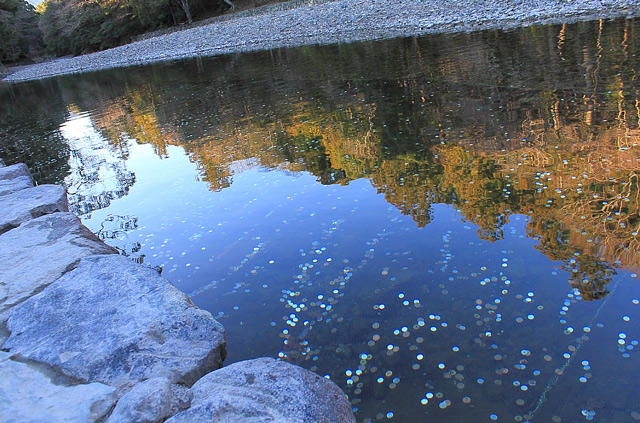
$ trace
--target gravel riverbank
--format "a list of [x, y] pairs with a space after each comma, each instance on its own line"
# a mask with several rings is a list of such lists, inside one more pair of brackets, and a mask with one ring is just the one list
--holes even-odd
[[506, 29], [521, 26], [603, 18], [628, 17], [640, 16], [640, 0], [358, 0], [339, 0], [317, 3], [311, 0], [308, 5], [286, 10], [270, 10], [263, 14], [231, 16], [212, 23], [146, 39], [108, 50], [80, 56], [64, 58], [18, 68], [2, 80], [15, 82], [46, 78], [52, 76], [186, 58], [211, 56], [232, 53], [316, 44], [324, 44], [370, 40], [448, 32], [464, 32], [488, 29]]

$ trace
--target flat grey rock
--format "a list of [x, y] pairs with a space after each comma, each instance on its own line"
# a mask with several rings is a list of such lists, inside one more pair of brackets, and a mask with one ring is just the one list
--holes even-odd
[[33, 183], [31, 177], [24, 176], [20, 176], [13, 179], [7, 180], [0, 180], [0, 196], [8, 195], [21, 190], [33, 187]]
[[47, 215], [31, 220], [0, 236], [0, 325], [4, 325], [10, 313], [10, 309], [46, 287], [75, 267], [82, 257], [98, 254], [117, 254], [116, 250], [102, 242], [71, 213], [61, 212]]
[[0, 167], [0, 196], [6, 195], [24, 189], [34, 187], [30, 172], [28, 168], [25, 164], [20, 163], [12, 166]]
[[45, 422], [68, 423], [88, 423], [98, 421], [105, 416], [116, 401], [116, 390], [112, 387], [99, 383], [83, 384], [71, 386], [63, 386], [52, 383], [48, 377], [26, 364], [10, 360], [10, 354], [0, 351], [0, 405], [0, 421], [4, 423], [40, 423]]
[[63, 187], [56, 185], [43, 185], [35, 187], [21, 190], [0, 197], [0, 235], [18, 226], [27, 221], [47, 214], [64, 211], [68, 211], [68, 205], [66, 193]]
[[137, 385], [130, 391], [121, 397], [111, 415], [107, 420], [107, 423], [150, 423], [161, 422], [170, 415], [172, 404], [172, 398], [173, 396], [169, 379], [165, 378], [152, 378]]
[[212, 372], [200, 379], [191, 389], [193, 396], [191, 408], [173, 416], [166, 423], [202, 423], [206, 422], [231, 423], [283, 422], [292, 423], [344, 423], [356, 421], [349, 403], [344, 394], [335, 383], [300, 367], [270, 358], [259, 358], [252, 360], [242, 361]]
[[0, 181], [4, 181], [14, 179], [21, 176], [28, 176], [31, 180], [31, 174], [27, 166], [23, 163], [19, 163], [14, 165], [8, 166], [4, 166], [0, 167]]
[[226, 355], [226, 342], [224, 328], [209, 313], [194, 306], [187, 296], [179, 291], [153, 269], [132, 262], [125, 257], [117, 255], [83, 257], [75, 270], [67, 273], [40, 293], [30, 298], [14, 308], [7, 324], [10, 335], [3, 348], [20, 357], [45, 363], [68, 375], [87, 382], [101, 382], [114, 386], [128, 386], [152, 377], [166, 377], [173, 383], [192, 384], [203, 375], [220, 367]]

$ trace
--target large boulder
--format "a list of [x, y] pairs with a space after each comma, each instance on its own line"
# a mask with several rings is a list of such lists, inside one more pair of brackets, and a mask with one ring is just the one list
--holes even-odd
[[100, 383], [82, 384], [67, 386], [52, 383], [49, 377], [27, 364], [9, 360], [10, 354], [0, 351], [0, 405], [0, 421], [4, 423], [39, 423], [46, 422], [69, 423], [90, 423], [100, 421], [109, 411], [117, 399], [116, 389]]
[[191, 389], [193, 396], [191, 408], [173, 416], [165, 423], [201, 423], [214, 421], [220, 423], [238, 423], [276, 422], [289, 423], [351, 423], [356, 421], [345, 395], [335, 383], [300, 367], [270, 358], [260, 358], [236, 363], [208, 374], [198, 381]]
[[24, 189], [33, 187], [33, 183], [29, 169], [25, 164], [20, 163], [15, 165], [4, 167], [0, 167], [0, 196], [6, 195]]
[[[98, 254], [113, 254], [118, 252], [102, 242], [70, 212], [49, 214], [32, 220], [0, 236], [0, 326], [4, 326], [10, 313], [10, 309], [46, 287], [75, 267], [82, 257]], [[0, 341], [3, 341], [1, 333]]]
[[68, 211], [68, 203], [66, 193], [63, 187], [56, 185], [41, 185], [36, 187], [24, 189], [6, 195], [0, 196], [0, 235], [18, 226], [27, 221], [47, 214], [64, 211]]
[[173, 383], [192, 384], [203, 375], [221, 366], [226, 354], [226, 341], [223, 327], [209, 313], [194, 306], [187, 296], [179, 291], [153, 269], [132, 262], [125, 257], [117, 255], [83, 257], [76, 269], [67, 273], [40, 293], [13, 308], [7, 326], [11, 334], [2, 347], [20, 358], [44, 362], [68, 375], [87, 382], [102, 382], [112, 386], [125, 387], [153, 377], [166, 377]]

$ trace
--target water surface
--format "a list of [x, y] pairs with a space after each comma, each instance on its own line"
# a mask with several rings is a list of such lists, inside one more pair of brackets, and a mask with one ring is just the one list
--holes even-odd
[[162, 274], [223, 323], [228, 333], [229, 363], [259, 356], [279, 357], [331, 378], [347, 393], [359, 421], [516, 422], [640, 421], [640, 372], [639, 205], [640, 149], [639, 20], [616, 20], [552, 26], [271, 51], [95, 73], [2, 87], [0, 106], [0, 156], [8, 163], [27, 162], [39, 183], [62, 183], [68, 188], [72, 209], [91, 230], [132, 259], [162, 270]]

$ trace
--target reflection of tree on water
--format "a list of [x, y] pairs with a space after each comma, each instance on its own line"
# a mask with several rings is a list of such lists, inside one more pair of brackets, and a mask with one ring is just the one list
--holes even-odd
[[[164, 157], [167, 143], [182, 144], [213, 191], [231, 186], [234, 174], [244, 171], [238, 164], [290, 172], [309, 171], [323, 184], [344, 184], [365, 177], [388, 201], [422, 227], [432, 222], [431, 204], [446, 203], [458, 208], [461, 218], [478, 226], [478, 237], [499, 242], [512, 214], [529, 215], [528, 235], [540, 240], [539, 249], [571, 272], [571, 284], [582, 289], [585, 300], [603, 297], [615, 268], [640, 269], [639, 243], [640, 203], [637, 169], [640, 158], [638, 91], [637, 19], [522, 29], [517, 43], [507, 34], [497, 31], [390, 41], [380, 44], [347, 45], [255, 54], [227, 61], [221, 57], [202, 65], [207, 69], [171, 67], [165, 72], [151, 72], [139, 83], [128, 81], [126, 90], [110, 96], [114, 101], [85, 106], [87, 110], [102, 108], [97, 126], [113, 147], [125, 148], [128, 138], [151, 144], [159, 156]], [[232, 77], [239, 66], [256, 77], [250, 82]], [[522, 63], [537, 63], [523, 68]]]
[[135, 181], [135, 174], [127, 169], [125, 160], [128, 155], [126, 150], [115, 151], [106, 139], [95, 129], [91, 118], [86, 114], [81, 113], [75, 106], [69, 106], [70, 116], [61, 127], [61, 134], [65, 137], [70, 150], [69, 164], [70, 172], [64, 182], [68, 193], [70, 210], [78, 216], [85, 215], [108, 206], [112, 200], [125, 196]]
[[[70, 211], [79, 216], [88, 215], [94, 211], [108, 207], [111, 201], [125, 196], [136, 180], [135, 174], [127, 169], [126, 162], [128, 155], [128, 143], [122, 143], [113, 145], [96, 130], [90, 115], [81, 113], [76, 106], [69, 106], [70, 117], [61, 127], [61, 134], [65, 137], [70, 149], [69, 165], [72, 171], [64, 181], [68, 194]], [[141, 246], [139, 242], [128, 242], [128, 233], [138, 227], [138, 218], [131, 216], [110, 215], [102, 224], [97, 234], [99, 238], [106, 241], [124, 255], [139, 263], [144, 262], [144, 255], [140, 254]]]
[[570, 285], [579, 290], [583, 299], [588, 301], [601, 299], [609, 293], [607, 286], [612, 281], [612, 276], [616, 274], [614, 267], [616, 263], [609, 262], [603, 257], [599, 257], [584, 251], [571, 242], [571, 231], [557, 221], [553, 221], [538, 217], [533, 217], [528, 226], [529, 235], [541, 241], [537, 248], [554, 260], [563, 261], [562, 269], [570, 274]]
[[100, 239], [104, 241], [109, 241], [108, 244], [114, 247], [123, 255], [138, 263], [144, 263], [145, 255], [139, 253], [142, 245], [138, 242], [129, 242], [128, 233], [138, 228], [138, 218], [134, 216], [109, 215], [101, 224], [101, 228], [97, 234]]
[[[587, 256], [582, 260], [576, 261], [575, 268], [569, 268], [565, 262], [564, 270], [571, 271], [571, 276], [569, 281], [572, 287], [577, 288], [580, 292], [583, 300], [589, 301], [601, 299], [609, 293], [607, 286], [611, 281], [616, 272], [609, 263], [603, 262], [599, 262], [592, 257]], [[569, 261], [569, 265], [574, 264]]]
[[37, 184], [45, 184], [60, 183], [68, 173], [68, 162], [69, 150], [64, 139], [59, 133], [58, 128], [65, 118], [65, 109], [60, 89], [48, 79], [27, 84], [21, 84], [18, 88], [12, 84], [0, 84], [0, 158], [4, 159], [6, 164], [25, 163], [29, 168], [33, 178]]
[[[78, 174], [77, 172], [74, 176], [78, 176], [82, 182], [72, 184], [67, 186], [69, 194], [69, 203], [70, 211], [79, 216], [87, 215], [96, 210], [108, 207], [112, 200], [123, 197], [128, 194], [128, 190], [135, 182], [135, 173], [126, 170], [124, 162], [108, 166], [114, 176], [115, 181], [118, 188], [93, 194], [82, 193], [87, 192], [95, 191], [96, 186], [102, 185], [95, 168], [88, 172], [86, 171], [92, 167], [84, 165]], [[71, 155], [76, 158], [78, 152], [72, 150]]]

